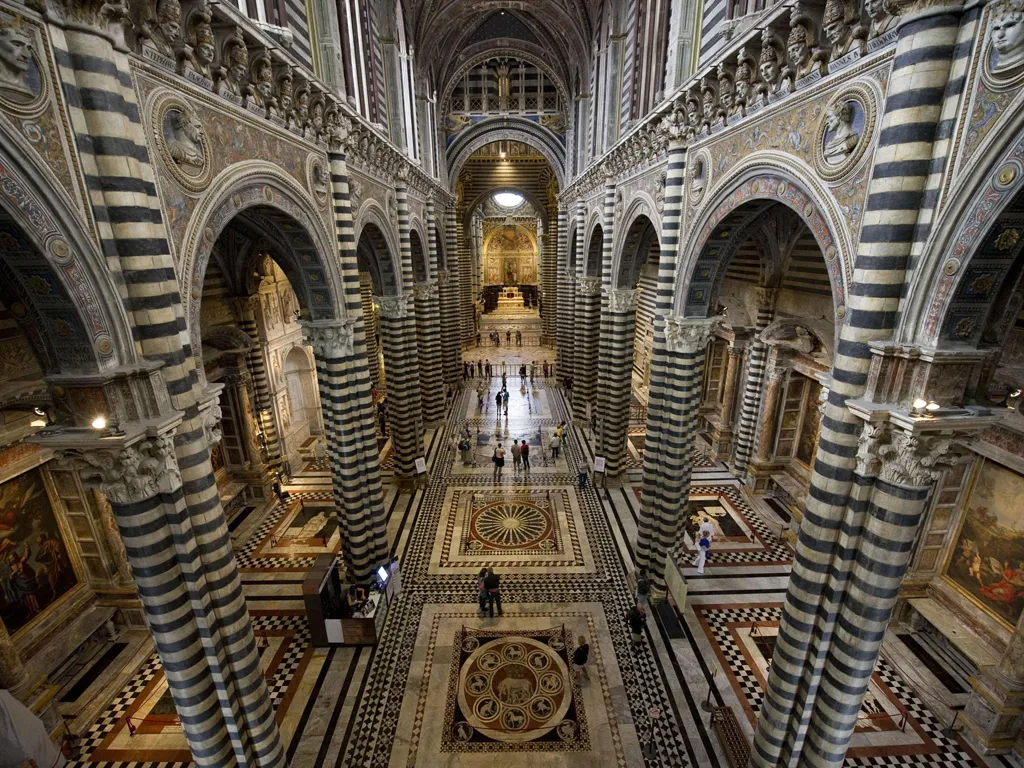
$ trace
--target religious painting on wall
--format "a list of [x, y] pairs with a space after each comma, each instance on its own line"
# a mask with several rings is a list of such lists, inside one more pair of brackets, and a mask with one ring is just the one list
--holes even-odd
[[1020, 510], [1024, 507], [1024, 477], [996, 463], [985, 459], [965, 504], [964, 522], [946, 571], [946, 578], [987, 611], [1010, 625], [1015, 625], [1024, 607], [1024, 529], [1019, 525], [1023, 520]]
[[45, 487], [41, 471], [37, 468], [0, 484], [0, 619], [11, 635], [25, 626], [73, 588], [78, 582]]

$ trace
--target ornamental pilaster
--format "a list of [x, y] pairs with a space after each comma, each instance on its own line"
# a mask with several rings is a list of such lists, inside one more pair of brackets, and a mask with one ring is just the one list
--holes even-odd
[[688, 319], [673, 315], [665, 316], [665, 346], [669, 352], [689, 354], [693, 354], [705, 348], [713, 335], [720, 318]]
[[354, 331], [356, 318], [345, 318], [336, 320], [314, 321], [300, 321], [305, 343], [313, 348], [315, 358], [334, 359], [350, 356], [354, 351]]
[[400, 294], [392, 296], [375, 296], [374, 301], [379, 309], [380, 317], [388, 319], [401, 319], [408, 316], [409, 301], [412, 294]]
[[609, 311], [616, 313], [628, 313], [633, 312], [637, 309], [639, 293], [637, 289], [614, 289], [607, 291], [609, 302]]

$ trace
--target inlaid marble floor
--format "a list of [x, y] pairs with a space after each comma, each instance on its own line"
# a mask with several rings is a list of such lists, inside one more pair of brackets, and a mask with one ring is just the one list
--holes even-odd
[[[317, 555], [343, 546], [321, 512], [332, 504], [328, 477], [314, 468], [292, 486], [293, 502], [254, 509], [232, 534], [269, 686], [291, 766], [299, 768], [402, 766], [727, 766], [727, 762], [700, 706], [710, 689], [713, 703], [732, 706], [749, 738], [753, 731], [793, 553], [779, 537], [780, 522], [760, 499], [751, 498], [723, 467], [702, 460], [695, 471], [693, 502], [716, 516], [722, 542], [700, 578], [688, 564], [694, 541], [686, 534], [674, 554], [689, 585], [688, 607], [650, 617], [641, 647], [631, 648], [625, 620], [630, 594], [626, 578], [632, 560], [639, 508], [636, 486], [581, 490], [575, 485], [577, 467], [594, 456], [589, 432], [571, 427], [561, 458], [554, 462], [540, 451], [550, 433], [569, 414], [553, 378], [525, 386], [511, 374], [508, 416], [492, 400], [501, 380], [474, 381], [456, 399], [446, 425], [425, 435], [431, 486], [411, 493], [389, 489], [385, 500], [392, 554], [402, 563], [403, 592], [392, 607], [381, 642], [374, 648], [313, 648], [302, 609], [301, 580]], [[983, 762], [941, 730], [952, 717], [936, 681], [906, 674], [908, 654], [893, 637], [891, 657], [881, 663], [847, 765], [902, 764], [943, 766], [1010, 765], [998, 758]], [[85, 758], [76, 765], [188, 766], [188, 751], [172, 714], [163, 713], [160, 663], [145, 643], [101, 693], [107, 702], [76, 724], [82, 733]], [[514, 472], [510, 455], [501, 482], [495, 482], [490, 461], [495, 444], [516, 438], [532, 445], [532, 472]], [[478, 611], [475, 575], [486, 564], [502, 576], [503, 615], [492, 618]], [[581, 636], [592, 647], [588, 678], [577, 680], [568, 661]], [[464, 463], [452, 442], [468, 425], [477, 465]], [[147, 726], [129, 736], [125, 717]], [[476, 389], [482, 383], [489, 395], [480, 409]]]

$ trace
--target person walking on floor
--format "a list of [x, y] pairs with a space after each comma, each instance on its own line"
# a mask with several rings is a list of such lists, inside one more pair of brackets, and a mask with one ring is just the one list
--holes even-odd
[[500, 482], [502, 478], [502, 472], [505, 460], [505, 450], [500, 442], [496, 448], [495, 448], [492, 459], [494, 466], [494, 475], [493, 473], [494, 482]]
[[477, 579], [479, 616], [483, 616], [487, 608], [487, 591], [484, 585], [489, 570], [485, 567], [480, 570]]
[[583, 678], [589, 680], [589, 674], [586, 667], [589, 657], [590, 647], [584, 636], [577, 637], [577, 645], [572, 654], [572, 662], [576, 681], [579, 682]]
[[522, 439], [520, 447], [520, 451], [523, 468], [525, 475], [528, 477], [530, 473], [530, 465], [529, 460], [530, 448], [525, 439]]
[[634, 604], [627, 616], [627, 621], [629, 625], [631, 636], [631, 644], [634, 649], [638, 647], [642, 643], [643, 632], [646, 622], [646, 615], [644, 607], [639, 604]]
[[502, 403], [502, 394], [500, 390], [496, 394], [496, 411], [500, 414]]
[[561, 438], [560, 438], [557, 430], [552, 436], [549, 442], [549, 447], [551, 451], [553, 461], [557, 461], [559, 452], [561, 445]]
[[485, 368], [486, 378], [490, 379], [492, 375], [492, 367], [488, 359], [485, 362]]
[[500, 591], [500, 579], [498, 575], [494, 573], [493, 568], [488, 568], [484, 583], [487, 594], [487, 606], [489, 617], [493, 619], [495, 604], [497, 607], [498, 615], [502, 617], [503, 613]]
[[530, 383], [533, 384], [535, 380], [536, 376], [537, 365], [536, 361], [532, 361], [530, 367]]
[[510, 345], [511, 343], [511, 332], [510, 330], [506, 330], [506, 343]]
[[518, 475], [521, 467], [521, 452], [519, 444], [514, 439], [511, 446], [512, 460], [513, 458], [514, 475]]
[[548, 376], [548, 365], [547, 361], [543, 361], [542, 367], [543, 377], [546, 379]]
[[507, 417], [508, 413], [509, 393], [507, 389], [504, 389], [503, 392], [504, 409], [504, 413]]

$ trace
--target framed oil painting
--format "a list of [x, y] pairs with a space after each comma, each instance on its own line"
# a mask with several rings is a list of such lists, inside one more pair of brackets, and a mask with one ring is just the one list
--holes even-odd
[[946, 571], [946, 578], [985, 610], [1009, 625], [1015, 625], [1024, 607], [1024, 477], [992, 461], [984, 460], [967, 498], [963, 523]]
[[13, 634], [39, 616], [77, 584], [78, 580], [61, 534], [40, 469], [36, 468], [0, 484], [0, 617], [9, 633]]

